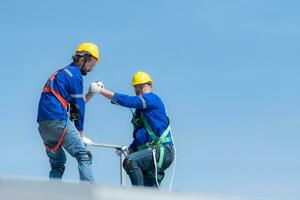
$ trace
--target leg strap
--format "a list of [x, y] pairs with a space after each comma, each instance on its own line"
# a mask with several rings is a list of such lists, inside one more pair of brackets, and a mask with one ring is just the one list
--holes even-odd
[[59, 139], [57, 143], [54, 147], [51, 147], [45, 143], [44, 144], [47, 150], [53, 153], [54, 153], [59, 149], [62, 144], [64, 138], [67, 132], [67, 128], [69, 119], [67, 119], [66, 122], [65, 126], [62, 132], [62, 134]]

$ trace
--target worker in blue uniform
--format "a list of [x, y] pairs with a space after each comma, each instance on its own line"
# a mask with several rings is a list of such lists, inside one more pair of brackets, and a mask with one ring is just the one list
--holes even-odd
[[133, 116], [132, 123], [134, 128], [133, 135], [133, 140], [128, 149], [126, 157], [123, 163], [123, 166], [130, 178], [132, 185], [137, 186], [142, 186], [159, 187], [160, 184], [164, 176], [164, 171], [172, 164], [174, 157], [174, 151], [170, 128], [170, 123], [163, 103], [159, 96], [152, 92], [152, 87], [153, 81], [147, 73], [143, 72], [138, 72], [134, 74], [132, 81], [136, 96], [131, 96], [113, 92], [104, 88], [102, 82], [98, 81], [94, 81], [91, 85], [91, 90], [95, 93], [100, 93], [114, 103], [122, 106], [135, 109]]
[[46, 148], [46, 153], [49, 158], [51, 169], [49, 173], [49, 178], [54, 178], [61, 179], [64, 173], [66, 160], [65, 150], [77, 159], [80, 178], [80, 180], [94, 183], [93, 174], [91, 168], [91, 154], [87, 151], [85, 143], [86, 144], [92, 143], [90, 139], [84, 136], [83, 131], [84, 127], [85, 105], [94, 95], [92, 91], [90, 91], [85, 95], [83, 95], [83, 76], [85, 76], [92, 71], [95, 66], [100, 60], [98, 48], [95, 44], [87, 42], [79, 45], [73, 57], [73, 62], [69, 65], [55, 72], [48, 80], [45, 85], [39, 101], [38, 114], [37, 120], [39, 124], [39, 132]]

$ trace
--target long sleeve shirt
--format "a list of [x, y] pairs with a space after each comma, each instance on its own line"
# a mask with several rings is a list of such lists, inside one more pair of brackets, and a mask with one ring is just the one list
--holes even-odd
[[[53, 87], [54, 91], [58, 92], [68, 103], [72, 104], [76, 104], [79, 108], [79, 120], [75, 120], [75, 125], [78, 131], [83, 131], [84, 124], [85, 110], [85, 102], [83, 92], [83, 80], [81, 72], [79, 68], [73, 62], [58, 73], [56, 77], [53, 81]], [[58, 100], [52, 93], [42, 93], [40, 98], [38, 110], [38, 115], [37, 120], [38, 122], [46, 120], [66, 120], [68, 116], [67, 115], [67, 111]]]
[[[124, 107], [134, 108], [136, 109], [135, 114], [139, 116], [142, 111], [143, 114], [150, 125], [152, 130], [158, 138], [165, 131], [169, 124], [168, 118], [167, 116], [165, 107], [161, 99], [154, 93], [150, 92], [142, 95], [136, 96], [132, 96], [116, 93], [114, 95], [113, 102], [114, 102]], [[152, 141], [151, 137], [144, 126], [139, 128], [133, 132], [133, 137], [134, 139], [130, 146], [135, 152], [138, 146], [145, 144]], [[167, 136], [171, 136], [169, 132]], [[172, 140], [171, 142], [167, 143], [172, 144]]]

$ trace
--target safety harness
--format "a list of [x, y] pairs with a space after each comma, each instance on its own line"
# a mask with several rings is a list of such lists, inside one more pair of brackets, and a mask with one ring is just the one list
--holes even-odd
[[[170, 126], [169, 117], [168, 120], [168, 126], [161, 135], [160, 137], [157, 137], [153, 130], [152, 129], [149, 123], [142, 112], [141, 111], [140, 118], [141, 119], [143, 124], [152, 140], [151, 142], [147, 142], [147, 143], [143, 145], [140, 145], [136, 148], [139, 150], [147, 149], [148, 148], [152, 149], [154, 162], [155, 164], [155, 171], [156, 177], [160, 182], [163, 178], [163, 175], [157, 174], [157, 170], [158, 172], [162, 167], [163, 162], [164, 158], [164, 153], [165, 149], [164, 144], [168, 143], [168, 142], [172, 141], [172, 137], [171, 136], [167, 137], [168, 133], [169, 133], [171, 128]], [[155, 154], [158, 148], [159, 148], [160, 152], [159, 160], [160, 161], [156, 162], [156, 158]], [[135, 115], [133, 121], [138, 121], [138, 118], [137, 120]], [[149, 174], [151, 173], [150, 171]]]
[[52, 93], [57, 99], [61, 104], [63, 107], [63, 108], [67, 110], [67, 119], [64, 128], [60, 137], [57, 143], [54, 147], [50, 147], [48, 144], [44, 143], [45, 146], [47, 150], [53, 153], [57, 151], [60, 147], [62, 143], [67, 131], [67, 127], [69, 120], [69, 113], [68, 111], [70, 106], [68, 102], [57, 92], [53, 89], [53, 82], [56, 77], [58, 74], [60, 72], [66, 68], [62, 68], [58, 70], [48, 79], [48, 80], [46, 85], [43, 90], [43, 93]]

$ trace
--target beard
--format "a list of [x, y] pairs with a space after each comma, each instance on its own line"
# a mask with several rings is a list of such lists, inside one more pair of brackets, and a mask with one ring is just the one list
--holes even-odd
[[87, 72], [86, 68], [81, 68], [81, 70], [80, 70], [82, 75], [85, 76], [86, 76], [88, 72]]

